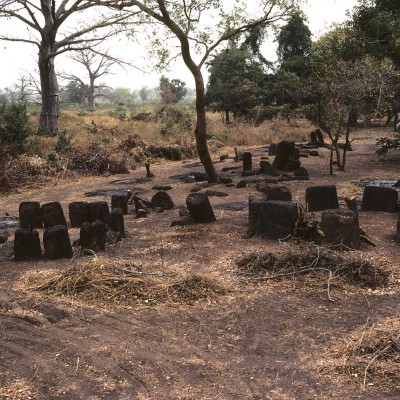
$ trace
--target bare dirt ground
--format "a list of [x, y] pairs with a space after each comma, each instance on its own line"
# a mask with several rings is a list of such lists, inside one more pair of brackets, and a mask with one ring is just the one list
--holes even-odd
[[[333, 354], [352, 333], [363, 330], [364, 325], [400, 317], [400, 246], [394, 241], [398, 215], [379, 212], [360, 212], [360, 224], [378, 246], [363, 245], [360, 257], [378, 262], [390, 272], [389, 286], [374, 290], [332, 282], [331, 293], [332, 301], [328, 300], [326, 279], [311, 283], [307, 280], [268, 281], [250, 285], [237, 273], [236, 260], [254, 250], [284, 252], [299, 245], [293, 242], [281, 243], [256, 237], [246, 238], [249, 194], [256, 192], [255, 182], [242, 189], [217, 185], [211, 189], [227, 192], [229, 197], [210, 197], [217, 219], [216, 223], [170, 228], [170, 222], [178, 216], [177, 207], [185, 204], [185, 199], [193, 186], [173, 177], [202, 169], [195, 161], [188, 163], [166, 163], [153, 165], [154, 179], [143, 179], [146, 170], [139, 169], [122, 176], [81, 178], [71, 181], [59, 181], [39, 189], [23, 191], [0, 199], [0, 216], [17, 214], [20, 201], [36, 200], [42, 203], [59, 200], [68, 216], [68, 202], [80, 200], [109, 200], [110, 196], [86, 197], [87, 192], [115, 189], [141, 189], [141, 197], [152, 198], [154, 185], [167, 184], [173, 187], [170, 193], [176, 206], [173, 210], [159, 214], [151, 214], [145, 219], [135, 219], [133, 215], [125, 215], [126, 238], [95, 259], [91, 256], [58, 261], [14, 262], [12, 258], [12, 239], [0, 248], [0, 399], [241, 399], [400, 399], [400, 384], [379, 382], [363, 385], [363, 377], [358, 374], [343, 376], [331, 367]], [[194, 302], [152, 302], [129, 306], [83, 301], [77, 297], [46, 295], [30, 290], [37, 282], [82, 263], [110, 263], [119, 261], [135, 263], [146, 273], [176, 274], [180, 277], [204, 276], [226, 289], [225, 294]], [[363, 179], [400, 179], [398, 163], [379, 161], [375, 154], [375, 136], [380, 136], [383, 130], [360, 130], [353, 143], [354, 151], [348, 154], [347, 170], [329, 176], [329, 151], [322, 148], [320, 157], [301, 158], [302, 164], [310, 172], [310, 180], [285, 182], [290, 189], [294, 200], [304, 204], [305, 187], [320, 184], [336, 184], [341, 208], [345, 208], [344, 197], [353, 194], [362, 194], [363, 189], [353, 183]], [[264, 147], [253, 149], [254, 165], [266, 154]], [[215, 163], [219, 172], [223, 167], [239, 165], [231, 159]], [[137, 179], [136, 184], [114, 185], [114, 179]], [[238, 171], [224, 173], [236, 183], [243, 178]], [[71, 240], [77, 239], [78, 229], [70, 229]]]

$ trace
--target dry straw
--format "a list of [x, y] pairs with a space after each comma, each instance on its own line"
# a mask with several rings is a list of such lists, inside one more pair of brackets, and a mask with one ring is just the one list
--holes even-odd
[[97, 258], [91, 262], [76, 265], [68, 270], [45, 280], [37, 283], [33, 290], [53, 296], [57, 295], [70, 297], [75, 300], [80, 300], [88, 303], [106, 307], [123, 306], [154, 305], [165, 303], [190, 304], [199, 301], [210, 301], [221, 295], [225, 294], [226, 290], [217, 284], [201, 276], [178, 277], [174, 274], [159, 272], [144, 272], [130, 261], [121, 261], [102, 260]]

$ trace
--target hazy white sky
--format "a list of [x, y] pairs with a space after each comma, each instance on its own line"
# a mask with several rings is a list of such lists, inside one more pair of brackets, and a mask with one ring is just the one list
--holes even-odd
[[[26, 71], [33, 72], [36, 68], [37, 46], [19, 43], [4, 42], [0, 43], [0, 89], [10, 86], [17, 81], [20, 75]], [[309, 26], [315, 38], [326, 31], [332, 23], [343, 22], [346, 18], [346, 13], [357, 4], [357, 0], [309, 0], [303, 9], [308, 18]], [[144, 86], [157, 86], [161, 74], [148, 72], [144, 73], [130, 68], [126, 71], [116, 67], [114, 75], [105, 79], [107, 84], [114, 87], [127, 87], [133, 89], [139, 89]], [[142, 47], [133, 43], [119, 41], [113, 44], [110, 50], [110, 54], [123, 55], [126, 60], [148, 70], [147, 63], [142, 61], [146, 57]], [[192, 77], [180, 60], [173, 64], [171, 69], [164, 74], [171, 78], [178, 78], [185, 81], [189, 87], [194, 86]], [[56, 60], [56, 72], [69, 71], [73, 62], [66, 56], [59, 56]], [[271, 57], [274, 52], [274, 43], [264, 45], [264, 52], [267, 59]], [[2, 32], [2, 24], [0, 24], [0, 32]]]

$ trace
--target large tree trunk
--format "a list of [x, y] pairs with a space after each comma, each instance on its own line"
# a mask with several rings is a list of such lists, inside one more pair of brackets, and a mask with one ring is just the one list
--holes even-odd
[[[39, 66], [41, 89], [42, 104], [39, 125], [40, 130], [44, 136], [49, 136], [55, 134], [58, 128], [59, 114], [59, 88], [54, 66], [54, 57], [52, 57], [54, 44], [53, 46], [54, 40], [50, 38], [43, 38], [39, 54]], [[48, 35], [51, 36], [52, 32]]]
[[207, 144], [207, 133], [206, 110], [206, 103], [204, 81], [200, 69], [195, 72], [191, 70], [195, 79], [196, 95], [196, 108], [197, 120], [195, 134], [197, 149], [200, 160], [204, 167], [209, 182], [214, 183], [218, 182], [218, 177], [212, 161]]

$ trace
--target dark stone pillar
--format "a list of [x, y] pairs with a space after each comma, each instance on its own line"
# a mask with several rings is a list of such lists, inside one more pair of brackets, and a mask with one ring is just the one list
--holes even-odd
[[394, 188], [372, 186], [368, 186], [364, 188], [363, 198], [361, 206], [361, 211], [373, 211], [396, 212], [397, 210], [398, 193]]
[[322, 185], [320, 186], [313, 186], [306, 188], [306, 202], [308, 211], [312, 212], [316, 211], [320, 211], [328, 209], [335, 209], [339, 208], [336, 186], [332, 185]]
[[292, 234], [298, 217], [298, 210], [296, 204], [288, 201], [280, 201], [276, 200], [274, 201], [267, 201], [262, 203], [260, 210], [259, 220], [257, 232], [264, 237], [272, 239], [283, 239]]
[[167, 192], [163, 191], [159, 191], [152, 197], [151, 202], [151, 206], [154, 208], [159, 207], [163, 209], [164, 210], [169, 210], [173, 208], [174, 207], [174, 203], [171, 197]]
[[51, 202], [42, 205], [42, 216], [45, 229], [46, 228], [58, 225], [67, 225], [66, 221], [61, 204], [58, 202]]
[[110, 218], [110, 212], [109, 207], [107, 202], [103, 201], [99, 201], [95, 202], [89, 203], [89, 213], [91, 222], [95, 222], [93, 221], [99, 220], [105, 223], [105, 224], [109, 224]]
[[251, 171], [252, 169], [252, 153], [250, 152], [244, 152], [242, 156], [243, 162], [243, 171]]
[[14, 261], [27, 261], [41, 259], [41, 249], [39, 235], [38, 231], [21, 228], [15, 231], [14, 244]]
[[123, 213], [122, 209], [118, 208], [113, 208], [111, 212], [110, 225], [110, 229], [113, 231], [121, 233], [121, 237], [125, 237], [125, 233], [124, 222]]
[[323, 211], [321, 217], [321, 228], [325, 234], [324, 241], [338, 246], [342, 245], [349, 248], [360, 249], [361, 245], [358, 214], [356, 212], [349, 210], [331, 210], [333, 209]]
[[126, 194], [113, 194], [111, 198], [111, 207], [112, 209], [116, 208], [120, 208], [125, 216], [126, 215], [128, 214], [128, 198]]
[[19, 206], [19, 210], [20, 228], [27, 229], [34, 229], [43, 227], [42, 214], [40, 203], [35, 201], [30, 201], [28, 202], [21, 202]]
[[250, 195], [249, 198], [249, 216], [248, 221], [249, 225], [248, 232], [250, 235], [254, 235], [256, 233], [259, 219], [260, 210], [262, 203], [267, 200], [266, 199], [264, 195], [258, 194], [260, 195]]
[[82, 202], [79, 201], [75, 202], [71, 202], [69, 205], [69, 216], [71, 224], [71, 227], [76, 228], [80, 228], [84, 222], [86, 222], [90, 221], [89, 206], [87, 202]]
[[67, 227], [64, 225], [55, 225], [57, 226], [52, 226], [44, 230], [43, 238], [45, 253], [46, 258], [51, 259], [72, 258], [73, 254], [72, 248], [69, 236]]
[[83, 223], [80, 230], [80, 244], [81, 248], [85, 249], [89, 249], [95, 251], [105, 251], [106, 235], [107, 228], [106, 224], [99, 220], [92, 223], [88, 222]]
[[207, 223], [212, 222], [216, 220], [213, 210], [208, 197], [203, 193], [191, 193], [186, 199], [186, 204], [189, 211], [190, 215], [196, 223]]

